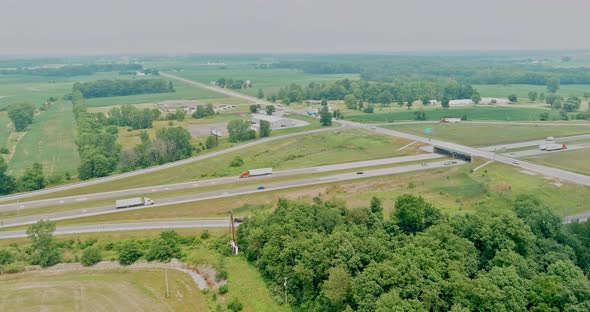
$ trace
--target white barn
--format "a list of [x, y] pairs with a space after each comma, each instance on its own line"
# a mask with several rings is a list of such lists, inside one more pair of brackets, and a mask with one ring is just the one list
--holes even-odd
[[470, 99], [456, 99], [458, 100], [453, 100], [449, 101], [449, 106], [461, 106], [472, 105], [475, 103]]

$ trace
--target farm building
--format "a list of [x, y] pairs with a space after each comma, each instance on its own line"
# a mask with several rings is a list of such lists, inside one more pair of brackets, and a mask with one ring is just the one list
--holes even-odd
[[487, 97], [483, 97], [479, 103], [480, 104], [508, 104], [511, 102], [506, 98], [497, 98]]
[[158, 103], [159, 110], [164, 113], [170, 112], [174, 112], [178, 109], [182, 109], [184, 111], [188, 114], [192, 114], [196, 109], [196, 105], [205, 105], [197, 101], [191, 100], [168, 100]]
[[455, 106], [461, 106], [472, 105], [475, 103], [470, 99], [456, 99], [458, 100], [453, 100], [449, 101], [449, 105], [450, 107]]
[[252, 125], [257, 128], [260, 126], [260, 121], [264, 120], [269, 122], [271, 126], [271, 129], [276, 129], [280, 128], [293, 127], [297, 125], [294, 119], [287, 118], [280, 116], [269, 115], [259, 114], [253, 114], [251, 121]]

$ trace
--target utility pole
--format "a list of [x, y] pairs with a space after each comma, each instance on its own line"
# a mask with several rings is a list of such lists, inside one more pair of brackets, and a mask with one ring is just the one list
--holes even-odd
[[166, 291], [166, 298], [170, 297], [169, 296], [169, 289], [168, 280], [167, 267], [165, 270], [165, 275]]

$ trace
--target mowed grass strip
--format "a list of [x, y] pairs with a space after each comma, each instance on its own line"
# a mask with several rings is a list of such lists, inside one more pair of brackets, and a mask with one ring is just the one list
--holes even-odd
[[[554, 110], [536, 108], [512, 107], [494, 106], [490, 107], [486, 106], [481, 106], [477, 107], [456, 107], [447, 109], [437, 108], [425, 108], [426, 120], [439, 120], [444, 117], [460, 118], [466, 116], [468, 120], [491, 120], [514, 121], [538, 121], [541, 113], [549, 113], [551, 119], [558, 118], [558, 112]], [[419, 110], [412, 110], [398, 111], [386, 113], [375, 113], [371, 114], [363, 113], [350, 113], [345, 116], [347, 120], [366, 123], [392, 122], [396, 121], [415, 120], [415, 112]]]
[[547, 153], [526, 157], [523, 159], [536, 163], [552, 167], [556, 167], [562, 169], [586, 175], [590, 175], [590, 148], [583, 149], [579, 149], [552, 153]]
[[166, 288], [165, 273], [163, 269], [117, 269], [119, 270], [94, 271], [90, 270], [58, 272], [28, 272], [16, 275], [5, 275], [0, 277], [0, 305], [3, 311], [34, 311], [40, 309], [44, 311], [197, 311], [207, 311], [207, 299], [188, 274], [174, 270], [168, 270], [170, 297], [166, 298]]
[[0, 147], [8, 147], [9, 142], [8, 141], [12, 132], [14, 131], [14, 127], [12, 123], [8, 117], [6, 112], [0, 112]]
[[[149, 186], [207, 179], [219, 177], [236, 176], [249, 169], [271, 167], [275, 170], [281, 170], [333, 164], [365, 160], [393, 157], [420, 153], [419, 147], [415, 145], [401, 151], [395, 151], [410, 142], [407, 140], [376, 134], [366, 130], [356, 129], [352, 130], [338, 130], [288, 138], [283, 140], [279, 140], [233, 152], [208, 159], [136, 176], [79, 188], [32, 197], [36, 199], [52, 198]], [[243, 158], [244, 164], [239, 167], [231, 167], [230, 162], [237, 157]]]
[[34, 118], [33, 123], [27, 132], [17, 145], [15, 153], [9, 163], [9, 169], [12, 174], [20, 175], [26, 168], [31, 167], [33, 163], [37, 162], [43, 164], [44, 174], [48, 176], [55, 174], [62, 174], [67, 171], [74, 175], [79, 164], [79, 156], [75, 142], [76, 132], [76, 125], [72, 111], [71, 103], [60, 101], [53, 104], [53, 106], [47, 111], [42, 112]]
[[[519, 142], [537, 139], [543, 139], [549, 136], [568, 136], [584, 134], [590, 134], [590, 123], [588, 127], [582, 126], [544, 126], [535, 124], [527, 125], [493, 124], [475, 124], [465, 123], [451, 124], [442, 123], [438, 124], [412, 124], [384, 126], [386, 128], [399, 131], [453, 142], [466, 145], [479, 147], [499, 144]], [[431, 128], [431, 134], [425, 134], [425, 128]]]

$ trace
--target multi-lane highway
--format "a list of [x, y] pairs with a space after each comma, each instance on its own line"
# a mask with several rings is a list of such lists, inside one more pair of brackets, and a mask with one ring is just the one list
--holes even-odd
[[482, 147], [481, 150], [488, 151], [498, 151], [523, 148], [533, 146], [538, 146], [543, 144], [554, 143], [560, 143], [573, 141], [590, 139], [590, 134], [582, 134], [584, 135], [579, 135], [563, 137], [557, 137], [552, 141], [548, 141], [544, 139], [538, 140], [533, 140], [522, 142], [513, 143]]
[[545, 154], [556, 153], [568, 151], [581, 149], [590, 148], [590, 143], [583, 143], [581, 144], [571, 144], [567, 145], [567, 149], [564, 149], [552, 151], [548, 151], [537, 149], [539, 148], [533, 149], [513, 152], [511, 152], [504, 155], [516, 158]]
[[[163, 185], [158, 185], [129, 189], [64, 197], [39, 200], [29, 201], [0, 205], [0, 212], [8, 211], [32, 209], [50, 206], [55, 206], [81, 203], [120, 197], [135, 196], [139, 195], [148, 197], [150, 193], [161, 192], [166, 192], [189, 189], [195, 189], [240, 182], [255, 181], [259, 180], [263, 183], [270, 176], [258, 177], [253, 177], [246, 179], [241, 179], [235, 176], [229, 177]], [[420, 155], [403, 156], [390, 158], [370, 160], [328, 165], [279, 171], [273, 173], [272, 177], [285, 177], [306, 174], [320, 173], [334, 171], [385, 165], [416, 161], [424, 161], [443, 157], [437, 154], [418, 154]]]
[[438, 168], [455, 165], [463, 164], [464, 162], [458, 161], [454, 164], [449, 164], [448, 161], [436, 161], [436, 162], [416, 164], [394, 167], [368, 170], [357, 172], [343, 173], [326, 176], [279, 182], [261, 184], [265, 189], [259, 189], [258, 186], [248, 186], [229, 189], [187, 195], [177, 196], [159, 199], [157, 203], [153, 205], [122, 209], [115, 209], [113, 205], [108, 205], [57, 212], [26, 216], [2, 220], [0, 225], [4, 227], [30, 224], [42, 219], [45, 220], [60, 220], [116, 213], [135, 210], [166, 206], [212, 199], [222, 198], [249, 194], [266, 192], [328, 183], [354, 180], [372, 177], [377, 177], [402, 173]]

